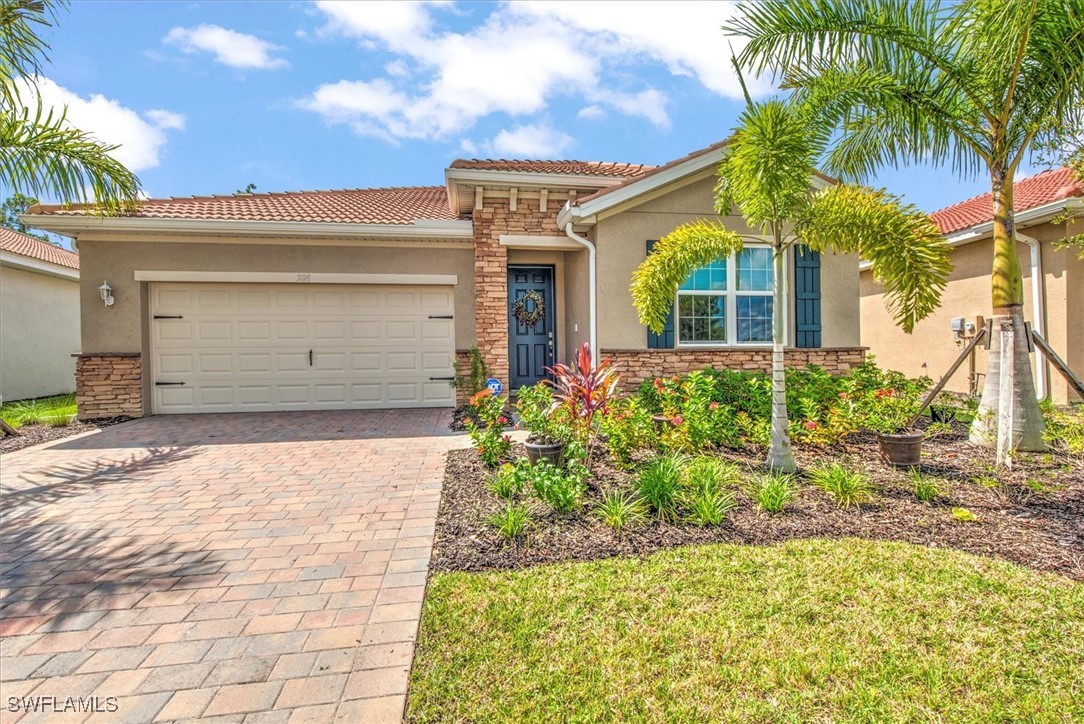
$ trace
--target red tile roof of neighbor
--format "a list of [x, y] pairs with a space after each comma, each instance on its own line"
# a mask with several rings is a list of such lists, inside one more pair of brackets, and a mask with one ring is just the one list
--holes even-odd
[[79, 258], [78, 254], [10, 229], [0, 226], [0, 250], [73, 269], [79, 270]]
[[544, 173], [625, 178], [639, 178], [656, 167], [648, 165], [626, 163], [568, 160], [514, 160], [492, 159], [457, 159], [451, 163], [450, 168], [462, 169]]
[[[1043, 172], [1031, 177], [1014, 182], [1014, 210], [1018, 212], [1037, 207], [1063, 199], [1084, 196], [1084, 183], [1075, 177], [1071, 169], [1062, 168]], [[993, 220], [993, 193], [987, 193], [933, 212], [930, 216], [945, 235]]]
[[[406, 225], [418, 219], [454, 220], [458, 217], [451, 212], [446, 189], [442, 186], [433, 186], [273, 193], [160, 199], [147, 199], [130, 217], [260, 221], [306, 222], [327, 222]], [[36, 206], [29, 213], [55, 215], [77, 215], [85, 213], [82, 207]]]

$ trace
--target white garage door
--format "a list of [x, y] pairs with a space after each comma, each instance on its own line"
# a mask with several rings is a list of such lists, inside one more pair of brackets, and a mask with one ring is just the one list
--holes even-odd
[[151, 283], [150, 288], [154, 412], [158, 414], [205, 412], [453, 406], [454, 392], [448, 383], [454, 358], [453, 287], [423, 286]]

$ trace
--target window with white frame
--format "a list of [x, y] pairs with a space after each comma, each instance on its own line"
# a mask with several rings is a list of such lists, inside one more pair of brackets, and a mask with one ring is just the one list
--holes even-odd
[[772, 252], [770, 246], [749, 246], [727, 258], [721, 258], [694, 271], [678, 289], [676, 305], [677, 344], [682, 345], [730, 345], [771, 343], [772, 337], [773, 286], [772, 279]]

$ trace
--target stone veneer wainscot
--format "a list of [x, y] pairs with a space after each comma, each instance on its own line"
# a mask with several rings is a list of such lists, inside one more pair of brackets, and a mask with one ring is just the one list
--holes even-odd
[[78, 419], [85, 420], [123, 416], [140, 417], [144, 415], [141, 354], [137, 353], [99, 353], [76, 355], [76, 398], [78, 406]]

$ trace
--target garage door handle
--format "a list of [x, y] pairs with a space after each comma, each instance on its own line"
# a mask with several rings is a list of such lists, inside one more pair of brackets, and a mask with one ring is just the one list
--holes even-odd
[[183, 382], [171, 382], [173, 381], [162, 382], [156, 381], [154, 386], [182, 386], [186, 384]]
[[454, 319], [453, 315], [429, 315], [427, 319]]
[[456, 378], [453, 376], [447, 376], [445, 377], [430, 377], [429, 380], [432, 381], [451, 381]]
[[183, 315], [154, 315], [153, 318], [154, 320], [173, 319], [183, 319]]
[[310, 367], [313, 366], [313, 351], [311, 348], [309, 351], [309, 361]]

